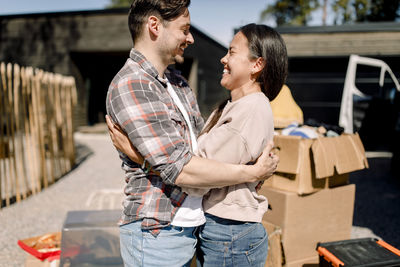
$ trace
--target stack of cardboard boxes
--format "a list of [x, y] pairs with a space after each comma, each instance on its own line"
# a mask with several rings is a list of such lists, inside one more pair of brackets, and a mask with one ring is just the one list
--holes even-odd
[[272, 253], [275, 249], [271, 249], [266, 266], [279, 266], [279, 262], [288, 267], [302, 266], [306, 264], [318, 263], [318, 256], [316, 248], [318, 242], [327, 242], [346, 239], [350, 238], [352, 225], [355, 194], [355, 185], [349, 183], [349, 173], [358, 170], [368, 167], [364, 149], [358, 134], [344, 134], [337, 137], [323, 137], [316, 139], [306, 139], [295, 136], [285, 136], [279, 135], [275, 136], [274, 141], [280, 160], [276, 173], [265, 182], [259, 193], [265, 195], [268, 199], [270, 208], [263, 218], [263, 222], [267, 229], [275, 229], [280, 228], [282, 251]]

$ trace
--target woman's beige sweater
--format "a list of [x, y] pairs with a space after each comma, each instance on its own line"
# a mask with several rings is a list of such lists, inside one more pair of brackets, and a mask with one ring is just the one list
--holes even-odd
[[[255, 161], [260, 156], [268, 141], [273, 139], [273, 117], [272, 112], [268, 98], [262, 93], [252, 93], [233, 102], [228, 102], [224, 109], [220, 118], [217, 123], [208, 133], [201, 135], [198, 139], [198, 152], [199, 156], [223, 162], [237, 164], [247, 164]], [[203, 198], [203, 204], [204, 212], [223, 218], [240, 221], [261, 222], [263, 215], [268, 210], [268, 200], [263, 196], [257, 194], [256, 189], [257, 183], [246, 183], [227, 187], [211, 189]]]

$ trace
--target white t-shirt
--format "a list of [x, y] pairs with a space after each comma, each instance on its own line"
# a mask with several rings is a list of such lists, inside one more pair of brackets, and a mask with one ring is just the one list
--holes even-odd
[[[171, 223], [172, 225], [176, 226], [187, 227], [191, 227], [198, 226], [204, 224], [206, 220], [204, 214], [202, 206], [202, 197], [196, 196], [192, 196], [188, 195], [181, 206], [178, 210], [176, 214]], [[167, 82], [167, 88], [170, 95], [181, 112], [189, 128], [191, 139], [192, 147], [192, 151], [195, 153], [197, 150], [197, 142], [189, 118], [188, 114], [179, 98], [169, 82]]]

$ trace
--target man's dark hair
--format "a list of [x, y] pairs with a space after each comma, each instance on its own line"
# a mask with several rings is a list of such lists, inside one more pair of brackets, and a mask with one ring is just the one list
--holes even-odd
[[132, 38], [134, 44], [136, 39], [142, 34], [143, 28], [143, 24], [148, 17], [152, 15], [156, 16], [164, 22], [170, 21], [182, 15], [186, 11], [190, 4], [190, 0], [133, 0], [130, 8], [128, 21], [129, 28]]

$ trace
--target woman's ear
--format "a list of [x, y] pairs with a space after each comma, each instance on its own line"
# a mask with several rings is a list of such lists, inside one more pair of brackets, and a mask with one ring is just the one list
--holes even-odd
[[157, 36], [160, 34], [160, 26], [161, 22], [160, 19], [155, 16], [149, 16], [147, 22], [147, 27], [149, 31], [152, 35], [156, 37]]
[[258, 57], [255, 61], [254, 66], [253, 64], [253, 69], [252, 71], [254, 74], [259, 73], [262, 71], [266, 64], [266, 62], [263, 57]]

